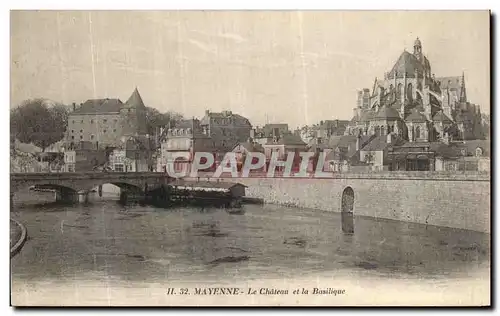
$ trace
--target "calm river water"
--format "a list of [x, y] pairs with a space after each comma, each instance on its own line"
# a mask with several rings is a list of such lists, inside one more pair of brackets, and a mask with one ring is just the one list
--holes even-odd
[[[141, 299], [110, 301], [109, 289], [165, 287], [174, 283], [210, 284], [249, 283], [266, 280], [292, 280], [330, 277], [337, 279], [422, 280], [432, 282], [468, 279], [488, 281], [490, 262], [490, 235], [467, 231], [367, 218], [355, 218], [355, 234], [349, 237], [341, 232], [340, 214], [270, 205], [244, 205], [245, 213], [241, 215], [232, 215], [221, 209], [176, 208], [164, 209], [134, 204], [122, 206], [116, 200], [93, 197], [88, 205], [56, 205], [41, 193], [18, 195], [10, 216], [23, 223], [28, 231], [29, 239], [19, 254], [11, 259], [13, 304], [20, 304], [109, 304], [141, 302], [147, 305], [149, 296], [143, 293]], [[108, 300], [102, 303], [99, 296], [92, 299], [88, 293], [85, 299], [73, 297], [64, 303], [68, 288], [86, 287], [107, 288]], [[169, 304], [158, 299], [157, 304]]]

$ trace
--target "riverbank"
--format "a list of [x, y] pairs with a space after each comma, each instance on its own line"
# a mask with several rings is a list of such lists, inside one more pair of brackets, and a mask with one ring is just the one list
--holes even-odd
[[11, 219], [10, 222], [10, 256], [11, 258], [17, 254], [21, 249], [26, 241], [27, 237], [27, 231], [25, 227], [19, 222], [15, 220]]

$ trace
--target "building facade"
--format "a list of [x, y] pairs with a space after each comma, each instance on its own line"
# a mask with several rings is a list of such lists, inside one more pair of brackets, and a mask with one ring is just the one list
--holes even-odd
[[124, 103], [118, 99], [94, 99], [88, 100], [77, 108], [75, 104], [73, 111], [69, 114], [66, 135], [66, 148], [70, 149], [80, 142], [90, 142], [96, 145], [97, 148], [104, 148], [107, 146], [118, 146], [123, 136], [145, 135], [147, 133], [146, 128], [146, 108], [137, 89], [135, 89], [129, 99]]
[[232, 113], [232, 111], [223, 111], [219, 113], [215, 112], [211, 112], [207, 110], [204, 117], [201, 119], [200, 124], [203, 134], [211, 138], [214, 146], [218, 151], [228, 152], [239, 142], [247, 142], [251, 135], [252, 125], [248, 119], [238, 114]]
[[459, 140], [480, 139], [484, 137], [481, 124], [481, 114], [479, 106], [469, 102], [467, 98], [465, 79], [465, 75], [452, 77], [435, 77], [432, 71], [430, 62], [424, 54], [422, 43], [418, 38], [414, 41], [413, 53], [404, 51], [389, 72], [384, 75], [383, 79], [375, 79], [372, 91], [366, 87], [357, 93], [357, 104], [354, 110], [354, 114], [345, 131], [346, 135], [368, 134], [383, 135], [393, 133], [410, 142], [424, 142], [439, 141], [444, 139]]

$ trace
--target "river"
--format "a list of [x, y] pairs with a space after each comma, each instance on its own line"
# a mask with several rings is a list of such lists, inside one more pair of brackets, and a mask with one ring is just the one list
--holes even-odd
[[[165, 288], [175, 285], [190, 286], [225, 284], [239, 284], [244, 288], [257, 284], [279, 284], [283, 287], [308, 283], [330, 285], [334, 281], [353, 293], [374, 284], [394, 284], [385, 289], [399, 295], [398, 286], [407, 291], [413, 286], [427, 284], [432, 290], [446, 285], [450, 300], [461, 293], [467, 298], [482, 293], [489, 300], [490, 235], [469, 231], [361, 217], [355, 217], [355, 235], [346, 235], [341, 232], [340, 215], [336, 213], [271, 205], [244, 205], [245, 214], [231, 215], [222, 209], [208, 208], [182, 208], [164, 209], [135, 204], [120, 205], [113, 194], [100, 198], [94, 195], [89, 204], [59, 205], [51, 202], [52, 196], [42, 193], [22, 193], [17, 195], [10, 216], [24, 224], [28, 232], [29, 238], [20, 253], [11, 260], [12, 286], [12, 301], [14, 305], [162, 305], [194, 304], [188, 299], [165, 295]], [[195, 302], [209, 304], [236, 304], [239, 300], [210, 299], [206, 297]], [[357, 295], [357, 300], [352, 296], [348, 299], [336, 301], [339, 305], [363, 301], [363, 295]], [[418, 287], [421, 294], [433, 299], [431, 291]], [[259, 304], [264, 301], [250, 301], [240, 297], [243, 304]], [[459, 288], [468, 287], [467, 292], [457, 290], [457, 283]], [[287, 301], [286, 304], [295, 304], [301, 300]], [[449, 293], [453, 288], [458, 292], [453, 295]]]

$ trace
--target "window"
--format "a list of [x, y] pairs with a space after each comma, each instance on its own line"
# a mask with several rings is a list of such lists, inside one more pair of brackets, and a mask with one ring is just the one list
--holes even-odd
[[95, 122], [93, 121], [95, 120], [91, 119], [90, 122], [92, 124]]
[[72, 124], [75, 124], [75, 120], [74, 121], [73, 119]]
[[67, 172], [75, 172], [74, 164], [68, 164], [67, 167]]
[[81, 120], [81, 123], [84, 123], [84, 120]]
[[83, 136], [81, 134], [80, 139], [83, 140]]
[[74, 133], [74, 130], [71, 130], [71, 133]]
[[122, 164], [115, 164], [114, 167], [114, 171], [119, 172], [123, 172], [124, 170], [124, 165]]
[[114, 119], [114, 123], [117, 123], [119, 121], [116, 119]]
[[417, 126], [415, 132], [415, 138], [419, 138], [421, 137], [421, 133], [420, 126]]
[[116, 129], [113, 129], [113, 132], [116, 132]]
[[83, 130], [80, 130], [80, 133], [83, 133]]
[[94, 140], [94, 137], [96, 136], [92, 135], [91, 136], [91, 140]]
[[103, 123], [107, 123], [107, 119], [103, 119]]
[[412, 85], [410, 82], [407, 87], [407, 93], [406, 98], [411, 101], [414, 99], [412, 99], [413, 97], [413, 90]]
[[105, 130], [104, 128], [103, 133], [106, 133], [106, 129]]
[[72, 137], [70, 138], [74, 140], [76, 138], [74, 136], [70, 136]]

